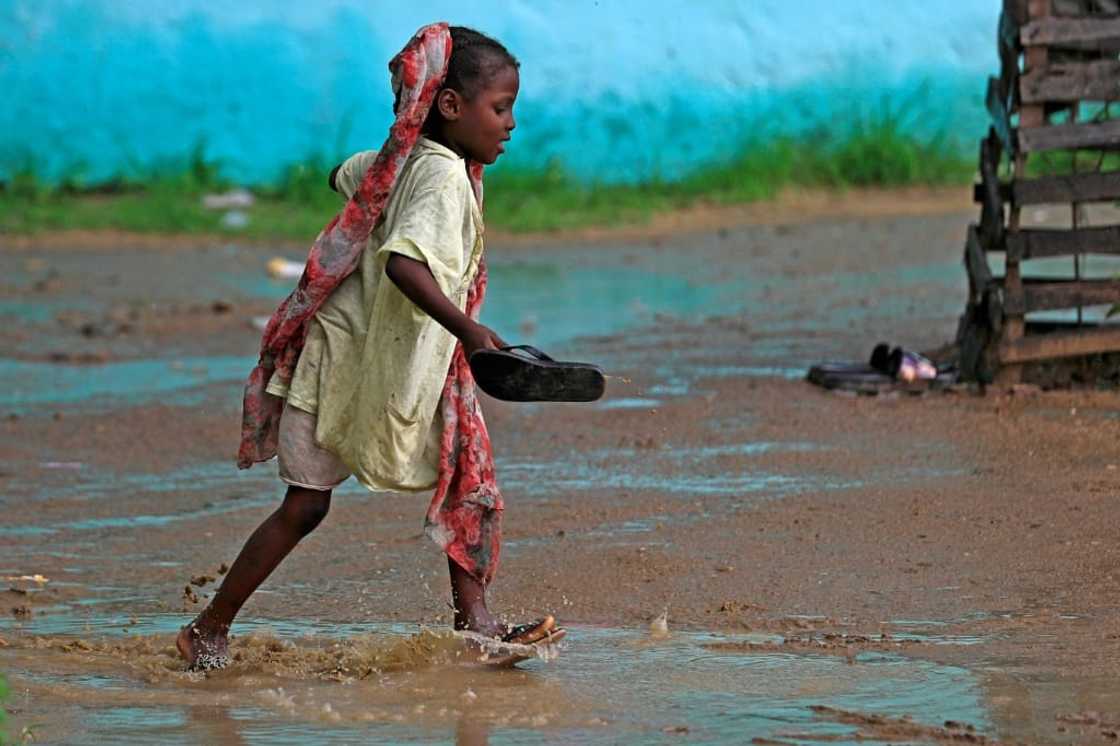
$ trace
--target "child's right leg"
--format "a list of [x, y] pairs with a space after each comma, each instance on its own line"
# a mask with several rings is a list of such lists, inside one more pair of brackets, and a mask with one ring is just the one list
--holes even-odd
[[290, 486], [281, 506], [260, 524], [245, 544], [210, 603], [193, 621], [182, 629], [176, 641], [178, 650], [191, 668], [218, 668], [228, 663], [228, 632], [234, 618], [246, 600], [292, 550], [301, 539], [317, 527], [329, 510], [331, 491]]

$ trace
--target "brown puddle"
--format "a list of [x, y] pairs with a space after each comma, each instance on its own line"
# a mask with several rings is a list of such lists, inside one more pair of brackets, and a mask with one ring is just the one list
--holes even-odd
[[16, 730], [29, 727], [40, 742], [185, 743], [338, 743], [368, 740], [474, 744], [512, 742], [642, 743], [685, 734], [702, 741], [736, 743], [756, 738], [780, 738], [789, 743], [859, 739], [873, 730], [833, 714], [854, 711], [937, 731], [947, 719], [970, 725], [978, 735], [991, 728], [978, 683], [967, 670], [906, 658], [882, 646], [847, 656], [812, 654], [800, 646], [774, 646], [775, 636], [678, 633], [654, 638], [645, 630], [574, 628], [557, 660], [527, 662], [509, 671], [464, 664], [462, 641], [452, 634], [402, 625], [341, 625], [251, 622], [233, 642], [234, 666], [207, 674], [185, 672], [172, 644], [179, 615], [97, 618], [52, 614], [21, 624], [6, 623], [0, 657], [12, 691], [7, 704]]

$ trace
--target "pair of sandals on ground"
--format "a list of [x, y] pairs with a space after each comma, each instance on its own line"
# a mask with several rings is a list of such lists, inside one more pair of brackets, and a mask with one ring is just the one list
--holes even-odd
[[919, 391], [926, 388], [954, 384], [960, 376], [955, 365], [949, 364], [937, 365], [924, 355], [898, 346], [892, 347], [884, 342], [875, 346], [867, 363], [826, 362], [811, 366], [806, 377], [810, 382], [828, 389], [843, 390], [866, 394], [874, 394], [891, 391], [901, 386], [902, 390]]

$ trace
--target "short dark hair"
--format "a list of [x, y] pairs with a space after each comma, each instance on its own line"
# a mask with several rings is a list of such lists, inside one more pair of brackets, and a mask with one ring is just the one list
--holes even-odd
[[472, 29], [460, 26], [451, 26], [449, 30], [452, 38], [452, 51], [444, 86], [458, 92], [468, 99], [473, 98], [496, 72], [508, 66], [519, 68], [519, 62], [500, 42]]
[[[507, 67], [519, 68], [520, 63], [500, 42], [478, 31], [463, 26], [451, 26], [452, 50], [443, 87], [456, 91], [469, 100], [479, 93], [496, 73]], [[429, 131], [442, 119], [437, 106], [433, 105], [422, 129]]]

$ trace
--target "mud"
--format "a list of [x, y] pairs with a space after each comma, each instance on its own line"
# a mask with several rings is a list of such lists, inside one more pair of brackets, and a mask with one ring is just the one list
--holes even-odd
[[[340, 488], [328, 517], [246, 606], [241, 671], [199, 678], [176, 669], [172, 635], [209, 597], [225, 563], [282, 495], [273, 464], [235, 471], [239, 388], [258, 343], [253, 317], [268, 313], [287, 288], [264, 275], [267, 259], [292, 247], [192, 244], [5, 242], [0, 371], [0, 666], [9, 678], [10, 735], [31, 726], [42, 742], [65, 742], [86, 731], [102, 740], [341, 741], [358, 737], [481, 744], [488, 739], [602, 742], [676, 740], [787, 742], [853, 741], [1097, 743], [1120, 721], [1118, 518], [1120, 403], [1113, 391], [953, 390], [920, 396], [849, 397], [823, 392], [798, 379], [813, 361], [863, 358], [878, 340], [930, 350], [953, 338], [967, 288], [959, 257], [971, 209], [961, 204], [857, 214], [821, 213], [675, 232], [488, 242], [493, 279], [487, 320], [510, 341], [537, 343], [563, 358], [599, 361], [611, 374], [607, 400], [591, 406], [485, 404], [506, 502], [505, 553], [491, 603], [513, 620], [549, 610], [573, 630], [559, 659], [491, 677], [422, 658], [389, 673], [369, 662], [425, 627], [437, 638], [449, 622], [444, 560], [421, 535], [423, 499]], [[649, 623], [667, 610], [669, 637], [659, 647], [648, 639]], [[372, 673], [349, 684], [330, 678], [338, 666]]]
[[[159, 731], [173, 740], [182, 734], [205, 735], [198, 721], [215, 717], [205, 709], [224, 711], [232, 732], [250, 739], [263, 724], [273, 731], [267, 742], [297, 740], [300, 736], [345, 742], [346, 734], [397, 741], [442, 741], [453, 731], [456, 743], [485, 743], [489, 734], [532, 740], [598, 743], [643, 742], [686, 733], [706, 741], [742, 742], [795, 728], [808, 740], [838, 741], [860, 733], [841, 720], [821, 718], [814, 702], [833, 701], [875, 712], [908, 712], [913, 727], [933, 722], [946, 711], [975, 729], [989, 729], [972, 677], [961, 669], [885, 655], [861, 656], [857, 667], [820, 657], [795, 657], [739, 650], [716, 652], [713, 634], [575, 627], [580, 643], [519, 670], [494, 670], [476, 664], [456, 635], [429, 630], [407, 632], [406, 625], [319, 624], [306, 626], [247, 621], [233, 647], [235, 666], [206, 674], [184, 673], [166, 636], [150, 634], [175, 623], [170, 614], [136, 618], [131, 628], [110, 629], [119, 620], [93, 616], [94, 627], [75, 637], [82, 620], [61, 618], [45, 626], [52, 635], [22, 637], [5, 652], [11, 669], [27, 697], [51, 702], [57, 712], [70, 713], [79, 704], [102, 714], [91, 723], [92, 735], [127, 740]], [[190, 713], [185, 719], [166, 721], [170, 713]]]

